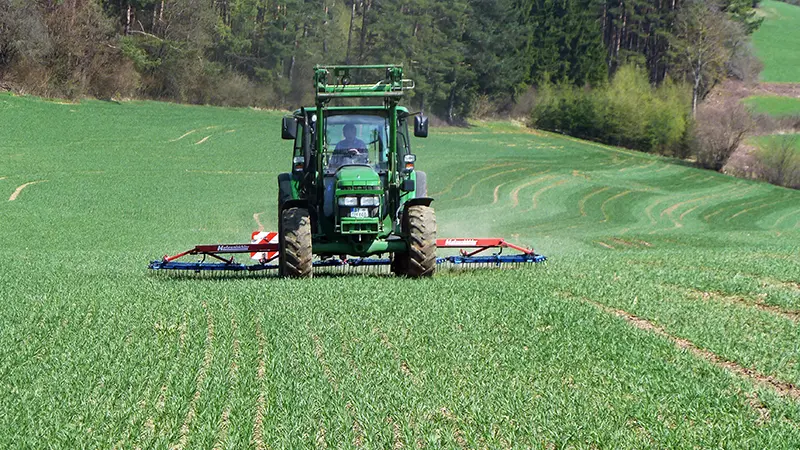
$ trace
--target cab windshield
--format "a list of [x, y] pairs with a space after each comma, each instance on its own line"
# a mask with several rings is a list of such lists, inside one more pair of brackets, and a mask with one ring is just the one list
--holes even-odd
[[389, 122], [386, 118], [376, 115], [341, 114], [328, 116], [325, 125], [325, 172], [334, 172], [343, 165], [368, 165], [378, 171], [385, 171], [388, 167], [388, 152], [387, 137], [389, 133]]

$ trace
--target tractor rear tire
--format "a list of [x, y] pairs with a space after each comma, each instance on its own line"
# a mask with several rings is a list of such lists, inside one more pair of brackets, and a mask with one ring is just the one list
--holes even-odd
[[280, 245], [279, 262], [279, 268], [280, 276], [294, 278], [309, 278], [313, 275], [311, 222], [308, 210], [304, 208], [291, 207], [281, 211], [281, 223], [279, 241]]
[[434, 209], [428, 206], [418, 205], [413, 205], [408, 207], [405, 217], [405, 229], [408, 234], [408, 252], [400, 257], [404, 257], [405, 273], [408, 277], [415, 278], [430, 277], [434, 274], [436, 266], [436, 222]]

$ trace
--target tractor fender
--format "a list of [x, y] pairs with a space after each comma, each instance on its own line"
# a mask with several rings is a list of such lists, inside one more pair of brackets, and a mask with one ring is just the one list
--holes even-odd
[[407, 212], [409, 207], [418, 205], [425, 206], [429, 207], [434, 200], [433, 198], [429, 197], [416, 197], [418, 198], [411, 199], [405, 202], [403, 206], [401, 224], [404, 222], [404, 218], [407, 216]]
[[417, 206], [417, 205], [429, 207], [434, 200], [432, 197], [417, 197], [409, 200], [404, 203], [402, 209], [402, 216], [399, 217], [402, 233], [407, 233], [408, 231], [406, 228], [406, 217], [408, 217], [408, 209], [412, 206]]
[[416, 197], [418, 198], [411, 199], [405, 202], [404, 206], [404, 210], [410, 206], [419, 205], [426, 206], [430, 206], [434, 199], [431, 197]]
[[281, 204], [280, 209], [282, 211], [289, 208], [296, 207], [305, 208], [311, 210], [309, 203], [306, 199], [291, 199], [285, 201]]
[[291, 174], [287, 173], [282, 173], [278, 175], [279, 206], [279, 209], [282, 209], [282, 205], [286, 202], [292, 200], [292, 191], [291, 180], [292, 182]]

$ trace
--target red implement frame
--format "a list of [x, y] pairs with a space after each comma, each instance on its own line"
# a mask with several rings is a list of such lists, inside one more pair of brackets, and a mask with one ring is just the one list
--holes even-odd
[[[170, 262], [187, 255], [199, 255], [210, 256], [229, 264], [233, 263], [233, 258], [228, 259], [218, 256], [219, 253], [240, 253], [263, 252], [279, 252], [279, 244], [263, 243], [258, 244], [225, 244], [199, 245], [187, 251], [171, 256], [164, 255], [163, 262]], [[277, 255], [269, 260], [261, 262], [264, 263], [269, 262], [277, 257]]]
[[[487, 250], [494, 248], [510, 248], [527, 255], [532, 255], [536, 252], [532, 249], [519, 246], [507, 242], [501, 238], [445, 238], [436, 240], [437, 248], [452, 248], [463, 249], [459, 252], [466, 257], [470, 257]], [[471, 252], [467, 252], [464, 248], [471, 248], [478, 249]]]

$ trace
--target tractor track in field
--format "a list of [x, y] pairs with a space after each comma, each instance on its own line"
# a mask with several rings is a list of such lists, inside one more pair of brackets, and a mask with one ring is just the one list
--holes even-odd
[[677, 167], [671, 164], [668, 164], [654, 171], [654, 173], [659, 172], [672, 168]]
[[494, 204], [498, 203], [499, 199], [499, 191], [501, 187], [509, 183], [505, 182], [500, 184], [496, 185], [493, 191], [493, 200], [492, 204]]
[[625, 168], [619, 169], [619, 172], [623, 172], [637, 170], [645, 169], [649, 167], [651, 167], [659, 162], [658, 160], [654, 160], [650, 162], [650, 163], [642, 165], [634, 166], [630, 166]]
[[732, 295], [714, 291], [702, 291], [689, 289], [689, 295], [694, 298], [706, 301], [713, 300], [724, 303], [743, 306], [760, 310], [783, 318], [795, 322], [800, 321], [800, 311], [783, 308], [779, 306], [765, 303], [762, 299], [757, 297], [748, 299], [742, 296]]
[[323, 344], [320, 337], [315, 333], [310, 330], [309, 331], [314, 347], [314, 354], [328, 382], [334, 391], [338, 392], [339, 388], [338, 383], [326, 358]]
[[588, 200], [594, 196], [606, 191], [611, 188], [607, 186], [596, 190], [588, 194], [581, 199], [578, 203], [579, 209], [581, 216], [586, 217], [587, 215], [585, 209], [585, 205]]
[[538, 200], [541, 195], [550, 190], [562, 185], [570, 182], [570, 179], [564, 179], [548, 185], [540, 189], [534, 193], [531, 199], [532, 201], [532, 207], [522, 212], [526, 212], [538, 209]]
[[534, 179], [524, 183], [516, 187], [510, 194], [511, 199], [512, 203], [511, 207], [516, 208], [519, 204], [519, 192], [524, 189], [533, 185], [553, 179], [558, 177], [555, 175], [543, 175], [545, 176], [540, 176]]
[[33, 181], [25, 183], [17, 187], [13, 193], [12, 193], [8, 199], [9, 202], [14, 201], [15, 201], [23, 190], [24, 189], [29, 186], [40, 183], [46, 182], [49, 180], [36, 180], [38, 181]]
[[354, 447], [359, 448], [363, 447], [365, 438], [363, 428], [359, 421], [358, 421], [354, 406], [351, 402], [347, 402], [345, 406], [352, 419], [353, 445]]
[[469, 191], [464, 195], [460, 197], [453, 199], [455, 201], [462, 200], [471, 197], [474, 193], [476, 186], [481, 183], [487, 180], [500, 176], [511, 173], [519, 172], [520, 171], [527, 170], [527, 168], [518, 168], [510, 170], [503, 171], [488, 176], [480, 179], [472, 184]]
[[169, 142], [175, 142], [179, 141], [188, 136], [198, 131], [199, 130], [195, 129], [187, 132], [181, 136], [175, 139], [170, 140]]
[[419, 385], [420, 381], [419, 377], [411, 371], [411, 369], [406, 360], [402, 358], [402, 356], [397, 348], [391, 342], [388, 335], [380, 328], [377, 327], [372, 330], [380, 339], [381, 343], [386, 349], [390, 351], [401, 373], [410, 380], [415, 385]]
[[460, 449], [465, 449], [469, 448], [468, 444], [464, 436], [463, 430], [459, 427], [458, 423], [458, 419], [454, 416], [452, 412], [445, 407], [442, 407], [437, 411], [445, 421], [451, 425], [453, 430], [453, 437]]
[[[340, 398], [344, 399], [339, 384], [325, 355], [325, 349], [321, 337], [310, 329], [308, 330], [314, 345], [314, 354], [323, 371], [328, 382], [331, 386], [334, 392], [338, 394]], [[365, 439], [363, 427], [358, 420], [358, 416], [355, 407], [351, 401], [346, 401], [345, 407], [352, 421], [351, 429], [353, 434], [353, 440], [352, 445], [357, 448], [363, 447]], [[318, 447], [327, 447], [325, 440], [325, 430], [321, 426], [317, 436]], [[322, 444], [320, 446], [320, 436]]]
[[[721, 193], [708, 194], [698, 197], [678, 202], [664, 209], [658, 217], [662, 217], [666, 214], [668, 218], [673, 224], [672, 228], [661, 229], [652, 231], [651, 235], [659, 231], [664, 231], [681, 228], [684, 226], [682, 221], [687, 215], [706, 204], [707, 202], [702, 200], [707, 200], [727, 195], [729, 192], [719, 192]], [[679, 208], [686, 205], [691, 204], [697, 202], [703, 202], [683, 212], [676, 221], [672, 214]], [[744, 194], [751, 190], [755, 186], [751, 186], [735, 194], [736, 195]]]
[[617, 199], [627, 195], [633, 192], [635, 192], [631, 190], [626, 190], [613, 196], [605, 200], [601, 205], [600, 209], [602, 214], [604, 218], [599, 223], [606, 223], [609, 219], [609, 217], [605, 210], [607, 204]]
[[210, 170], [199, 170], [185, 169], [186, 173], [206, 174], [219, 175], [269, 175], [273, 172], [261, 171], [242, 171], [222, 170], [218, 170], [214, 171]]
[[209, 135], [196, 142], [195, 145], [199, 145], [204, 143], [210, 139], [211, 135]]
[[726, 359], [708, 350], [701, 348], [689, 340], [672, 335], [663, 328], [646, 319], [641, 318], [627, 312], [584, 297], [576, 297], [571, 294], [566, 294], [567, 297], [579, 299], [603, 312], [615, 315], [638, 329], [652, 333], [667, 340], [677, 347], [687, 351], [696, 357], [702, 359], [719, 368], [724, 369], [742, 378], [747, 379], [756, 384], [771, 388], [781, 396], [790, 398], [796, 401], [800, 401], [800, 387], [772, 376], [763, 374], [754, 369], [745, 367], [735, 362]]
[[251, 442], [256, 450], [264, 450], [266, 447], [264, 440], [264, 420], [266, 413], [266, 382], [265, 339], [261, 325], [261, 321], [258, 317], [255, 322], [255, 329], [257, 344], [257, 355], [258, 363], [256, 371], [256, 377], [259, 391], [256, 404], [253, 421], [253, 429]]
[[711, 218], [721, 213], [726, 210], [744, 206], [748, 206], [752, 204], [758, 203], [764, 200], [759, 198], [760, 199], [752, 200], [748, 201], [741, 204], [735, 205], [729, 205], [716, 210], [704, 216], [704, 221], [708, 222], [710, 218]]
[[402, 430], [400, 424], [390, 416], [386, 418], [388, 425], [392, 426], [392, 434], [393, 438], [392, 447], [395, 450], [403, 449], [404, 445], [402, 438]]
[[[138, 436], [134, 442], [133, 448], [138, 450], [142, 448], [142, 442], [153, 437], [159, 428], [154, 417], [163, 414], [165, 410], [167, 401], [168, 385], [171, 381], [172, 375], [181, 369], [179, 356], [183, 353], [186, 335], [188, 327], [188, 311], [184, 310], [181, 321], [176, 325], [178, 351], [171, 365], [167, 375], [160, 377], [161, 385], [158, 396], [151, 408], [151, 413], [142, 424], [142, 428]], [[155, 329], [160, 325], [154, 324]]]
[[226, 447], [229, 435], [230, 421], [230, 416], [232, 409], [232, 398], [239, 384], [239, 367], [241, 363], [241, 346], [235, 310], [231, 310], [231, 330], [232, 340], [231, 344], [232, 358], [229, 372], [228, 399], [221, 415], [219, 422], [219, 427], [216, 440], [212, 450], [221, 450]]
[[778, 204], [787, 201], [787, 199], [767, 203], [749, 208], [740, 211], [726, 219], [726, 221], [730, 221], [741, 215], [752, 211], [757, 210]]
[[[704, 200], [720, 196], [725, 194], [724, 192], [722, 193], [710, 194], [678, 202], [668, 207], [661, 212], [660, 217], [662, 217], [666, 214], [669, 219], [673, 222], [675, 228], [680, 228], [684, 225], [679, 221], [685, 216], [683, 215], [679, 216], [679, 220], [676, 221], [671, 215], [679, 208], [683, 206]], [[703, 204], [699, 205], [689, 210], [692, 211]]]
[[516, 165], [513, 161], [508, 163], [496, 164], [490, 164], [471, 171], [466, 172], [462, 174], [457, 177], [452, 181], [442, 190], [438, 192], [430, 194], [431, 197], [439, 197], [449, 192], [463, 179], [473, 174], [488, 170], [495, 168], [501, 168]]
[[197, 409], [197, 405], [203, 393], [203, 387], [212, 363], [214, 355], [214, 339], [215, 337], [213, 316], [209, 310], [207, 303], [203, 302], [203, 308], [206, 312], [207, 330], [205, 343], [204, 356], [203, 360], [197, 374], [194, 393], [189, 403], [184, 420], [179, 432], [179, 437], [178, 441], [170, 446], [170, 450], [181, 450], [187, 448], [192, 423], [196, 417]]
[[655, 207], [664, 202], [668, 200], [668, 198], [662, 198], [653, 202], [646, 207], [645, 208], [645, 212], [646, 216], [650, 219], [650, 228], [658, 223], [657, 219], [653, 216], [652, 212]]
[[780, 222], [781, 223], [784, 220], [790, 217], [799, 213], [800, 213], [800, 209], [793, 211], [778, 218], [771, 228], [776, 228]]

